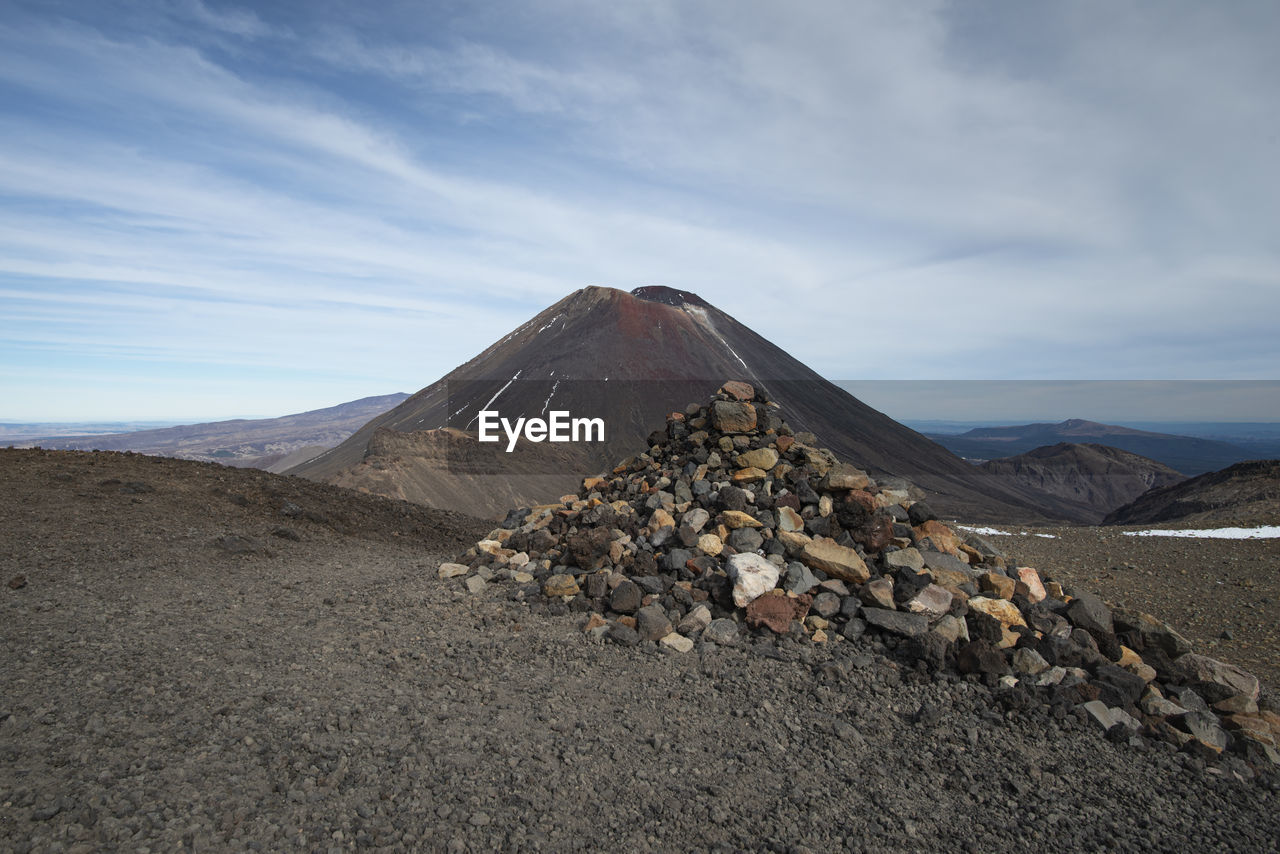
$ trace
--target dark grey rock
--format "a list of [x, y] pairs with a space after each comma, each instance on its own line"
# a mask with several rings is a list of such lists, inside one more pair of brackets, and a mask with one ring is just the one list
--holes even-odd
[[937, 519], [936, 515], [925, 501], [915, 501], [908, 509], [908, 517], [910, 522], [913, 526], [923, 524], [924, 522]]
[[922, 615], [871, 607], [863, 607], [861, 614], [862, 618], [869, 624], [906, 637], [914, 637], [922, 635], [928, 631], [928, 619]]
[[670, 550], [663, 560], [663, 567], [667, 572], [677, 573], [684, 568], [686, 563], [693, 558], [693, 552], [682, 548], [676, 548]]
[[1094, 635], [1114, 635], [1114, 627], [1111, 612], [1099, 597], [1087, 591], [1075, 591], [1075, 597], [1067, 609], [1067, 616], [1073, 625], [1084, 629]]
[[741, 527], [730, 532], [727, 543], [738, 552], [754, 552], [762, 547], [764, 540], [758, 529], [748, 527]]
[[612, 642], [622, 646], [633, 647], [639, 644], [640, 637], [637, 631], [624, 624], [619, 623], [615, 623], [611, 625], [606, 633], [606, 638]]
[[738, 645], [740, 638], [740, 632], [739, 625], [731, 619], [721, 618], [711, 621], [702, 634], [702, 639], [723, 646], [729, 646]]
[[814, 613], [823, 618], [829, 618], [839, 612], [842, 600], [840, 596], [830, 591], [823, 591], [815, 596], [810, 606], [810, 610]]
[[632, 580], [623, 580], [613, 591], [610, 598], [610, 607], [616, 612], [624, 614], [633, 614], [641, 607], [643, 596], [641, 588]]
[[953, 555], [944, 552], [934, 551], [926, 551], [921, 553], [923, 560], [924, 566], [931, 570], [938, 571], [948, 570], [974, 575], [974, 568]]
[[656, 604], [640, 608], [636, 613], [637, 625], [637, 632], [641, 640], [650, 641], [655, 641], [659, 640], [672, 632], [674, 628], [664, 608]]
[[1099, 698], [1109, 706], [1125, 708], [1135, 705], [1146, 687], [1146, 681], [1139, 676], [1113, 664], [1104, 664], [1097, 667], [1094, 680], [1100, 691]]
[[787, 570], [785, 578], [784, 589], [797, 594], [803, 594], [808, 592], [819, 583], [807, 566], [797, 561], [793, 561], [787, 564]]

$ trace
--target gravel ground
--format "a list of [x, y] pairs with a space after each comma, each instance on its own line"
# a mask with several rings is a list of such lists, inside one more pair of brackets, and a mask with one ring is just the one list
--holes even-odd
[[1013, 709], [978, 682], [921, 675], [870, 645], [703, 647], [685, 655], [588, 643], [573, 617], [536, 616], [494, 587], [475, 597], [435, 578], [434, 567], [486, 531], [486, 523], [257, 472], [127, 455], [0, 451], [0, 581], [25, 574], [26, 586], [0, 588], [0, 849], [19, 851], [315, 850], [907, 851], [924, 850], [1276, 850], [1280, 827], [1275, 775], [1245, 779], [1159, 744], [1112, 744], [1074, 715], [1056, 719], [1039, 707]]

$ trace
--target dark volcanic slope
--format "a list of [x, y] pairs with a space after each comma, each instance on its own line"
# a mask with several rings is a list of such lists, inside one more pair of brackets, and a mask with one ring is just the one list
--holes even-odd
[[1172, 521], [1225, 525], [1280, 525], [1280, 460], [1263, 460], [1237, 464], [1220, 471], [1208, 473], [1175, 485], [1154, 489], [1108, 515], [1103, 524], [1147, 524]]
[[[981, 682], [930, 678], [894, 663], [870, 645], [713, 647], [682, 655], [585, 641], [579, 616], [539, 617], [492, 587], [473, 597], [436, 578], [433, 567], [487, 527], [418, 507], [255, 472], [142, 456], [0, 451], [0, 580], [22, 572], [28, 583], [17, 590], [0, 584], [0, 848], [7, 851], [862, 851], [1183, 851], [1274, 851], [1280, 823], [1274, 780], [1241, 780], [1157, 743], [1140, 747], [1110, 744], [1090, 721], [1003, 706]], [[216, 545], [230, 534], [270, 543], [270, 550], [236, 554]], [[350, 535], [305, 514], [336, 517], [350, 510], [361, 522]], [[303, 516], [282, 516], [281, 498], [299, 505]], [[297, 541], [270, 535], [279, 526], [296, 533]]]
[[129, 451], [194, 460], [214, 461], [232, 465], [251, 465], [263, 468], [295, 451], [308, 446], [332, 447], [346, 438], [370, 419], [387, 411], [407, 398], [403, 392], [366, 398], [308, 412], [267, 419], [238, 419], [119, 434], [48, 438], [24, 443], [25, 447], [38, 446], [48, 449]]
[[1064, 442], [1100, 444], [1124, 450], [1155, 460], [1189, 476], [1221, 468], [1250, 458], [1251, 454], [1245, 449], [1226, 442], [1139, 430], [1079, 419], [1072, 419], [1055, 424], [1042, 423], [1005, 427], [980, 427], [959, 435], [931, 435], [933, 439], [960, 456], [973, 460], [992, 460], [1024, 453], [1035, 448]]
[[1163, 487], [1183, 481], [1186, 477], [1159, 462], [1119, 449], [1095, 444], [1058, 443], [1015, 456], [986, 462], [979, 467], [992, 476], [1015, 482], [1023, 486], [1042, 491], [1079, 506], [1077, 520], [1096, 524], [1109, 512], [1127, 503], [1153, 487]]
[[727, 378], [741, 378], [766, 389], [769, 398], [782, 405], [795, 429], [812, 431], [841, 458], [877, 473], [906, 477], [930, 493], [933, 507], [943, 513], [991, 518], [1069, 518], [1070, 509], [1053, 498], [984, 476], [937, 444], [862, 403], [733, 318], [693, 294], [662, 287], [639, 288], [632, 293], [591, 286], [571, 294], [393, 410], [367, 424], [343, 444], [289, 471], [309, 478], [331, 480], [364, 460], [375, 430], [420, 431], [450, 427], [473, 431], [479, 409], [497, 409], [505, 416], [536, 416], [550, 408], [606, 418], [610, 442], [591, 459], [584, 459], [582, 473], [593, 473], [642, 447], [649, 431], [661, 426], [668, 412], [709, 396]]

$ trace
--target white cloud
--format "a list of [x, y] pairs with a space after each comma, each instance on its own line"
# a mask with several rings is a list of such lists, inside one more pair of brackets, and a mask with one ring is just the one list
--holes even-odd
[[[360, 21], [281, 19], [282, 11], [192, 1], [170, 9], [234, 39], [234, 50], [161, 28], [144, 34], [84, 15], [79, 23], [17, 15], [0, 25], [0, 78], [17, 97], [0, 126], [0, 305], [22, 299], [24, 346], [58, 334], [59, 316], [86, 336], [76, 303], [97, 282], [113, 321], [75, 343], [106, 349], [121, 330], [169, 355], [185, 346], [213, 362], [246, 327], [261, 337], [234, 357], [278, 365], [273, 335], [287, 335], [290, 356], [327, 371], [343, 360], [322, 336], [336, 336], [376, 363], [407, 365], [397, 386], [423, 386], [570, 290], [588, 284], [668, 284], [696, 291], [830, 376], [985, 376], [1268, 375], [1278, 355], [1267, 326], [1280, 308], [1280, 255], [1269, 234], [1280, 213], [1280, 174], [1271, 168], [1280, 127], [1269, 89], [1279, 70], [1257, 9], [1088, 3], [1040, 16], [981, 19], [983, 4], [561, 3], [458, 10], [446, 21], [435, 8], [346, 10]], [[206, 312], [167, 335], [171, 300]]]
[[250, 38], [260, 38], [273, 32], [254, 12], [237, 8], [215, 8], [200, 0], [181, 0], [175, 4], [177, 12], [213, 29], [236, 36]]

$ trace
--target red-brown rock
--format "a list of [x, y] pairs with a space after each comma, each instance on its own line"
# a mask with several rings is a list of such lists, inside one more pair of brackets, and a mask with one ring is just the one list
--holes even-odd
[[807, 594], [792, 599], [781, 592], [766, 594], [751, 601], [746, 608], [746, 619], [747, 625], [754, 628], [764, 625], [776, 633], [784, 634], [788, 631], [793, 620], [803, 620], [807, 614], [812, 598]]

